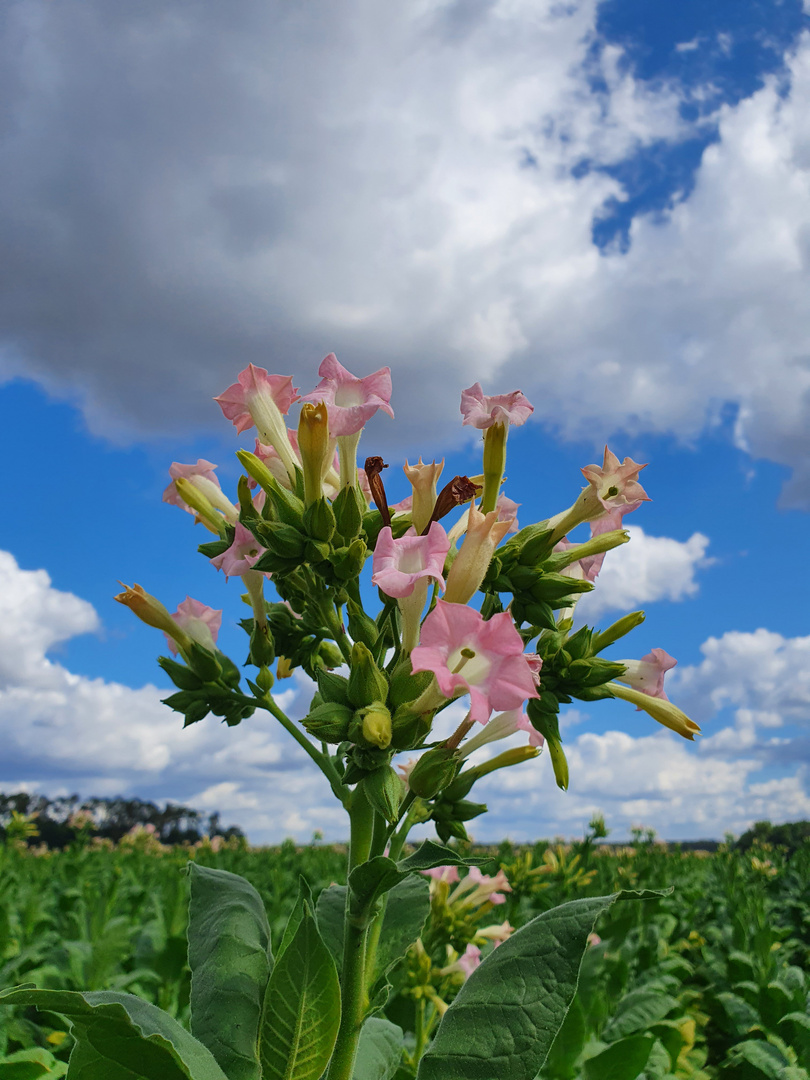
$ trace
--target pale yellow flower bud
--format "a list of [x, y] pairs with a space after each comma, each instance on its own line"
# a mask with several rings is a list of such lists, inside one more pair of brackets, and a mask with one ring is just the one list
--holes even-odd
[[498, 510], [493, 510], [484, 515], [473, 505], [469, 510], [466, 535], [458, 554], [447, 576], [447, 586], [443, 600], [452, 603], [467, 604], [478, 589], [486, 574], [495, 549], [511, 526], [511, 521], [498, 521]]
[[421, 534], [431, 519], [437, 496], [437, 482], [444, 467], [444, 459], [438, 463], [424, 464], [420, 455], [418, 463], [412, 466], [406, 462], [403, 468], [405, 473], [413, 488], [412, 521], [416, 533]]

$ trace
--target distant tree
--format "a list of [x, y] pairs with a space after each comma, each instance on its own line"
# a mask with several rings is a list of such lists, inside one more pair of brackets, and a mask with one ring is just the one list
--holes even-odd
[[205, 818], [200, 812], [188, 807], [169, 803], [162, 809], [151, 802], [139, 799], [125, 799], [121, 797], [111, 799], [93, 798], [82, 801], [78, 795], [53, 799], [21, 792], [9, 795], [0, 794], [0, 838], [5, 838], [5, 827], [16, 813], [29, 817], [39, 831], [35, 843], [44, 843], [50, 848], [63, 848], [71, 842], [77, 833], [70, 820], [79, 811], [89, 814], [92, 823], [88, 835], [108, 838], [117, 841], [137, 825], [152, 825], [158, 838], [165, 844], [194, 843], [204, 836], [243, 837], [242, 830], [235, 826], [222, 829], [219, 812]]
[[791, 854], [801, 847], [810, 842], [810, 821], [800, 821], [774, 825], [768, 821], [760, 821], [740, 836], [735, 845], [738, 850], [746, 851], [756, 844], [767, 844], [784, 847]]

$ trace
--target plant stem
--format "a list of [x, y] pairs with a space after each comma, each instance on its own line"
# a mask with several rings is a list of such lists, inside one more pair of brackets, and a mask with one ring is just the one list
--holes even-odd
[[326, 777], [334, 793], [345, 807], [347, 803], [348, 791], [342, 782], [328, 755], [321, 753], [295, 724], [279, 707], [271, 695], [261, 699], [247, 699], [251, 704], [258, 705], [273, 715], [282, 725], [285, 729], [306, 752]]
[[[341, 983], [341, 995], [342, 1011], [336, 1044], [325, 1080], [351, 1080], [360, 1032], [367, 1007], [365, 969], [368, 919], [354, 914], [352, 906], [352, 890], [348, 888], [346, 901], [343, 964]], [[349, 857], [349, 874], [357, 866], [367, 861], [371, 850], [374, 822], [374, 813], [365, 796], [361, 785], [352, 794], [350, 808], [351, 835]]]

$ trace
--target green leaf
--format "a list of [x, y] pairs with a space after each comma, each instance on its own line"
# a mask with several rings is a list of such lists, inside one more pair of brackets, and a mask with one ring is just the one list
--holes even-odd
[[57, 1080], [65, 1075], [67, 1068], [67, 1063], [58, 1060], [46, 1049], [39, 1047], [34, 1047], [21, 1050], [7, 1056], [0, 1063], [0, 1080]]
[[443, 1017], [433, 1042], [423, 1058], [418, 1073], [419, 1080], [534, 1080], [562, 1024], [575, 993], [581, 961], [596, 919], [618, 899], [659, 899], [662, 892], [622, 893], [604, 897], [576, 900], [550, 910], [533, 919], [490, 954], [471, 975]]
[[781, 1034], [799, 1054], [806, 1064], [810, 1064], [810, 1017], [806, 1013], [796, 1012], [791, 1012], [781, 1018], [778, 1025]]
[[385, 856], [378, 856], [355, 868], [350, 875], [349, 884], [353, 893], [364, 907], [369, 907], [374, 901], [410, 875], [424, 870], [447, 865], [462, 866], [477, 865], [491, 861], [491, 858], [465, 858], [451, 848], [426, 840], [413, 854], [396, 863]]
[[319, 1080], [328, 1062], [336, 1039], [340, 1018], [340, 987], [332, 955], [320, 937], [314, 917], [306, 904], [303, 917], [289, 945], [276, 962], [267, 987], [260, 1033], [260, 1056], [263, 1080]]
[[334, 958], [339, 973], [342, 967], [346, 897], [348, 890], [348, 886], [332, 885], [322, 890], [318, 897], [316, 908], [316, 915], [319, 931], [323, 940]]
[[774, 1080], [780, 1080], [784, 1069], [789, 1063], [779, 1050], [768, 1042], [756, 1040], [746, 1040], [733, 1047], [722, 1064], [720, 1076], [739, 1078], [739, 1080], [759, 1080], [762, 1076]]
[[357, 1054], [351, 1080], [392, 1080], [401, 1062], [403, 1043], [403, 1031], [386, 1019], [372, 1018], [365, 1021], [361, 1031]]
[[258, 1034], [263, 1000], [272, 964], [270, 953], [270, 932], [265, 910], [259, 895], [250, 883], [240, 876], [221, 870], [204, 867], [192, 862], [189, 866], [190, 892], [188, 938], [188, 953], [191, 970], [191, 1030], [193, 1035], [210, 1050], [230, 1080], [262, 1080], [258, 1052]]
[[311, 890], [306, 880], [300, 875], [297, 898], [294, 906], [288, 918], [280, 945], [276, 951], [279, 959], [292, 941], [303, 918], [306, 906], [312, 908], [312, 897]]
[[655, 1039], [648, 1035], [634, 1035], [615, 1042], [602, 1052], [584, 1061], [583, 1074], [585, 1080], [635, 1080], [644, 1069], [648, 1061]]
[[74, 992], [43, 990], [21, 987], [0, 992], [0, 1003], [32, 1006], [64, 1015], [69, 1020], [76, 1043], [71, 1054], [70, 1071], [80, 1080], [228, 1080], [209, 1050], [162, 1010], [132, 995], [109, 992]]
[[619, 1001], [612, 1017], [603, 1034], [605, 1041], [612, 1042], [637, 1032], [646, 1030], [653, 1024], [661, 1020], [680, 1005], [676, 999], [666, 994], [639, 989], [628, 993]]
[[400, 882], [388, 894], [378, 948], [374, 973], [372, 981], [387, 971], [402, 957], [419, 936], [430, 910], [430, 896], [428, 882], [422, 877], [411, 876]]
[[546, 1064], [550, 1075], [568, 1080], [577, 1074], [576, 1063], [586, 1042], [587, 1032], [584, 1012], [577, 993], [573, 1000], [562, 1025], [553, 1042]]

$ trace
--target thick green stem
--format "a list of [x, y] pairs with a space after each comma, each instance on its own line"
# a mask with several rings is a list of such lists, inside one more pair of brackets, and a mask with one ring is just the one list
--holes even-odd
[[[348, 889], [346, 903], [343, 962], [341, 981], [341, 1017], [336, 1044], [325, 1080], [351, 1080], [359, 1037], [367, 1006], [365, 968], [368, 919], [352, 911], [352, 891]], [[368, 860], [371, 851], [374, 823], [374, 813], [364, 794], [362, 786], [357, 786], [352, 796], [350, 810], [351, 833], [349, 857], [349, 872]]]

